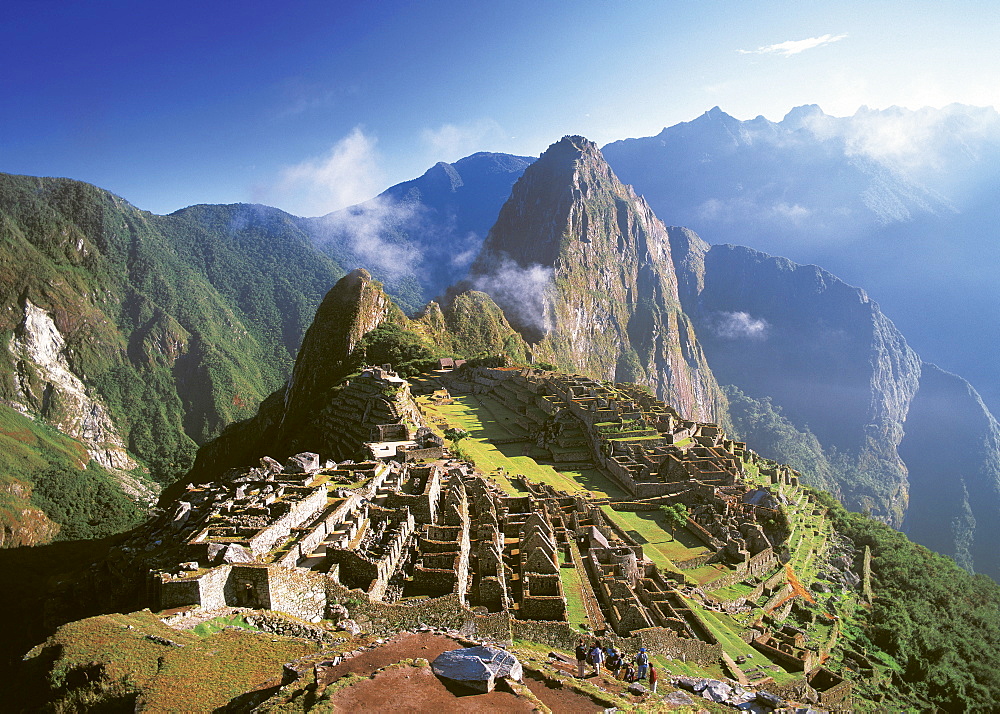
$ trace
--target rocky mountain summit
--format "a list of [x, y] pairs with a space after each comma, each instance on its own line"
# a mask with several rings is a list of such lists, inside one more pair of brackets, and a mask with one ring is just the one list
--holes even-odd
[[692, 418], [717, 421], [725, 414], [724, 402], [691, 324], [681, 309], [667, 231], [642, 198], [616, 178], [595, 144], [581, 137], [566, 137], [551, 146], [518, 180], [472, 267], [468, 282], [491, 295], [532, 348], [533, 357], [600, 378], [644, 384]]

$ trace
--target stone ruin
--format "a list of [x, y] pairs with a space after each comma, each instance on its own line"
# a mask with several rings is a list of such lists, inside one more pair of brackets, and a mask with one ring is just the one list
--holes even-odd
[[[526, 623], [567, 624], [567, 587], [582, 602], [594, 633], [635, 638], [663, 653], [715, 662], [723, 649], [690, 599], [703, 597], [684, 584], [683, 572], [663, 572], [644, 556], [642, 545], [605, 516], [599, 501], [524, 482], [528, 495], [510, 497], [471, 464], [443, 458], [441, 450], [429, 463], [408, 460], [397, 451], [395, 457], [321, 464], [318, 454], [300, 453], [281, 464], [265, 456], [258, 468], [230, 474], [218, 482], [189, 487], [171, 516], [174, 535], [183, 545], [177, 565], [150, 576], [150, 598], [157, 608], [241, 606], [282, 611], [311, 622], [343, 618], [343, 589], [359, 590], [370, 602], [416, 604], [449, 595], [476, 612], [502, 614]], [[676, 566], [682, 569], [720, 560], [735, 568], [732, 581], [763, 577], [782, 563], [783, 532], [768, 525], [783, 508], [773, 490], [743, 482], [745, 463], [755, 463], [773, 484], [793, 484], [793, 472], [758, 457], [741, 443], [728, 440], [717, 426], [691, 423], [639, 390], [609, 387], [582, 378], [515, 370], [491, 370], [492, 392], [522, 405], [520, 417], [534, 425], [537, 440], [578, 458], [582, 450], [628, 490], [635, 500], [614, 507], [651, 510], [668, 503], [684, 502], [690, 511], [687, 529], [707, 546], [708, 555]], [[387, 421], [368, 432], [383, 441], [413, 435], [414, 446], [442, 446], [431, 430]], [[764, 632], [754, 646], [773, 647], [809, 671], [816, 662], [773, 633]], [[383, 371], [372, 370], [361, 382], [404, 389]]]

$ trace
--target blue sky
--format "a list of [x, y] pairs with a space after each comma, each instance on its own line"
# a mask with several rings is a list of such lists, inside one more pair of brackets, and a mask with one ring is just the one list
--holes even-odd
[[163, 214], [194, 203], [263, 202], [300, 215], [316, 215], [369, 198], [388, 186], [419, 175], [437, 160], [452, 161], [480, 149], [535, 156], [565, 133], [582, 134], [601, 144], [620, 138], [651, 135], [672, 124], [693, 119], [715, 105], [743, 120], [760, 114], [777, 121], [793, 106], [814, 103], [835, 116], [852, 115], [859, 106], [943, 106], [951, 102], [1000, 107], [1000, 55], [995, 48], [1000, 12], [993, 2], [762, 2], [718, 0], [647, 2], [643, 0], [463, 2], [156, 2], [8, 0], [0, 24], [0, 171], [81, 179], [118, 193], [141, 208]]

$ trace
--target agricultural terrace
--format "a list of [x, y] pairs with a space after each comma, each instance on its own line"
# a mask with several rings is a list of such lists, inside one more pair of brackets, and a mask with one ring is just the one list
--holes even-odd
[[425, 415], [439, 433], [450, 427], [461, 428], [470, 434], [458, 444], [462, 454], [495, 480], [511, 495], [525, 495], [525, 491], [509, 479], [519, 474], [534, 482], [543, 483], [565, 492], [589, 494], [593, 498], [623, 499], [627, 493], [590, 464], [548, 464], [539, 462], [549, 453], [535, 446], [532, 440], [513, 422], [514, 413], [507, 407], [488, 395], [461, 394], [452, 396], [446, 400], [436, 400], [429, 396], [420, 396], [417, 400]]

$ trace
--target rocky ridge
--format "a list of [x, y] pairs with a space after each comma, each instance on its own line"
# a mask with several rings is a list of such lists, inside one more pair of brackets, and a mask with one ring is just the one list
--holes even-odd
[[595, 144], [581, 137], [563, 137], [529, 167], [515, 185], [470, 272], [468, 283], [491, 295], [532, 348], [532, 357], [598, 378], [644, 384], [692, 418], [710, 421], [725, 415], [724, 401], [690, 322], [681, 309], [667, 231], [643, 199], [616, 178]]

